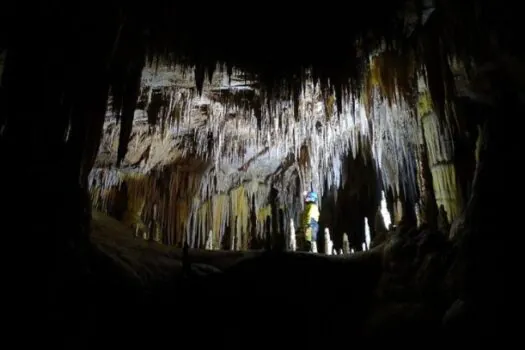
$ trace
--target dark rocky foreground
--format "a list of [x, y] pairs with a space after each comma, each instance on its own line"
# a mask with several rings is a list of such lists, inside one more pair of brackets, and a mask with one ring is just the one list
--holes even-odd
[[[53, 304], [50, 326], [64, 331], [53, 333], [53, 337], [67, 348], [117, 348], [193, 347], [210, 346], [234, 348], [279, 346], [314, 347], [376, 345], [441, 347], [459, 342], [459, 336], [472, 341], [461, 320], [464, 307], [457, 300], [453, 248], [441, 233], [416, 230], [392, 233], [371, 251], [347, 256], [328, 256], [299, 253], [189, 251], [188, 259], [183, 258], [182, 251], [134, 238], [130, 232], [113, 219], [95, 213], [92, 240], [94, 244], [88, 262], [82, 265], [82, 273], [71, 273]], [[447, 311], [456, 300], [453, 310], [449, 311], [447, 325], [460, 325], [443, 327], [443, 319]]]

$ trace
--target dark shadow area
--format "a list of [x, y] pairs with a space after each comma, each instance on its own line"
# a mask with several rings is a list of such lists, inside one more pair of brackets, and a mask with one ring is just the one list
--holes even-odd
[[[456, 334], [442, 324], [445, 314], [457, 296], [454, 266], [455, 250], [441, 233], [423, 230], [389, 232], [387, 240], [372, 250], [348, 256], [326, 256], [307, 253], [235, 252], [190, 250], [188, 254], [190, 269], [183, 268], [183, 254], [181, 250], [134, 238], [131, 232], [114, 219], [95, 213], [93, 238], [94, 246], [87, 271], [63, 293], [56, 316], [69, 322], [60, 327], [66, 339], [65, 343], [77, 348], [108, 347], [114, 346], [136, 348], [173, 344], [240, 348], [254, 343], [258, 346], [270, 346], [277, 343], [285, 346], [318, 347], [348, 344], [364, 346], [387, 345], [419, 346], [424, 340], [432, 349], [470, 338], [467, 333]], [[79, 298], [87, 302], [78, 303]]]

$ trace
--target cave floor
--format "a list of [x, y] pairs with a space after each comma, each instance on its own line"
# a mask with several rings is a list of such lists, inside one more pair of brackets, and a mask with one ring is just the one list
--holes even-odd
[[[182, 272], [182, 249], [176, 248], [135, 237], [132, 231], [116, 220], [99, 212], [93, 212], [91, 240], [98, 249], [128, 271], [132, 275], [140, 281], [177, 275]], [[260, 252], [209, 251], [198, 249], [190, 249], [189, 253], [192, 263], [202, 267], [209, 267], [221, 270], [231, 266], [240, 259], [260, 255]]]
[[189, 250], [190, 269], [184, 269], [182, 261], [182, 250], [135, 238], [132, 231], [119, 222], [100, 213], [94, 212], [91, 238], [94, 249], [84, 278], [80, 278], [73, 290], [65, 293], [65, 304], [70, 303], [61, 322], [65, 330], [62, 341], [77, 348], [107, 347], [132, 348], [175, 346], [195, 346], [234, 347], [281, 345], [297, 347], [322, 347], [360, 344], [373, 345], [420, 345], [423, 340], [427, 347], [440, 347], [443, 340], [441, 320], [448, 304], [439, 298], [413, 292], [410, 278], [400, 278], [389, 271], [383, 247], [348, 256], [330, 256], [302, 253], [266, 253], [258, 251], [238, 252]]

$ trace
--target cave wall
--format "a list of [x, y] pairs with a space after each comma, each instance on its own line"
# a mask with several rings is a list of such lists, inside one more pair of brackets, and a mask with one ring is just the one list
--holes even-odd
[[[206, 177], [210, 175], [207, 168], [203, 167], [199, 170], [181, 170], [180, 165], [175, 165], [147, 174], [128, 173], [112, 169], [93, 169], [90, 178], [91, 183], [90, 192], [94, 209], [109, 214], [135, 230], [137, 237], [160, 242], [171, 245], [182, 246], [186, 243], [193, 248], [243, 250], [263, 247], [269, 239], [273, 243], [282, 247], [284, 235], [289, 232], [290, 219], [297, 221], [301, 209], [296, 207], [298, 201], [285, 202], [289, 198], [283, 195], [275, 198], [273, 205], [270, 195], [270, 188], [267, 184], [256, 181], [248, 181], [230, 188], [224, 192], [209, 192], [206, 188]], [[277, 207], [277, 217], [272, 210], [272, 205]], [[277, 228], [272, 228], [273, 223], [277, 224]]]
[[115, 170], [97, 169], [91, 173], [91, 197], [94, 208], [107, 213], [119, 219], [124, 223], [136, 230], [136, 235], [144, 238], [157, 240], [167, 244], [181, 245], [188, 240], [189, 224], [188, 220], [193, 203], [193, 198], [199, 195], [202, 172], [181, 171], [174, 167], [163, 170], [168, 174], [154, 173], [149, 175], [127, 174]]

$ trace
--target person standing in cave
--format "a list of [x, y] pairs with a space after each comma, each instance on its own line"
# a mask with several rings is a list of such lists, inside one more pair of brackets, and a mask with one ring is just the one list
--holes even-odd
[[302, 231], [304, 234], [305, 245], [304, 250], [312, 252], [317, 252], [317, 236], [319, 229], [319, 220], [320, 214], [317, 203], [318, 199], [318, 196], [316, 192], [311, 191], [306, 194], [305, 199], [305, 207], [302, 216], [301, 225]]

